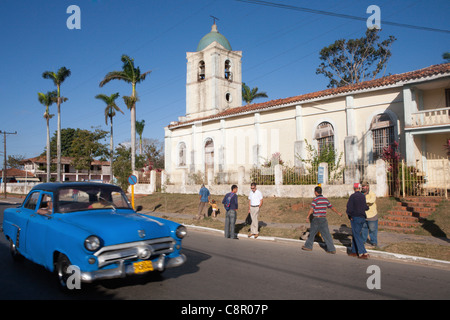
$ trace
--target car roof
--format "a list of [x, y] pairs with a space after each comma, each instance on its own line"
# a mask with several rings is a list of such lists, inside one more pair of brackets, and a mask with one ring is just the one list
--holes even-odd
[[39, 184], [33, 187], [32, 190], [42, 190], [47, 191], [54, 192], [60, 189], [67, 188], [83, 188], [96, 187], [104, 189], [119, 190], [123, 190], [118, 186], [110, 184], [97, 183], [93, 182], [54, 182], [52, 183], [45, 183]]

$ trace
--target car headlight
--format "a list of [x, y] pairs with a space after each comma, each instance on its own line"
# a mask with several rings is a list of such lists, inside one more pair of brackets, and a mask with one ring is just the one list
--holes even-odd
[[85, 239], [84, 244], [85, 248], [90, 251], [95, 251], [100, 248], [101, 244], [101, 243], [100, 239], [96, 236], [91, 235]]
[[181, 239], [185, 237], [187, 233], [187, 230], [185, 226], [181, 225], [176, 229], [176, 236]]

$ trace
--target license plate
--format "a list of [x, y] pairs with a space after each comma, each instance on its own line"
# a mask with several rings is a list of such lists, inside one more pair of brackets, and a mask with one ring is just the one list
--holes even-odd
[[154, 271], [153, 266], [151, 261], [147, 260], [148, 261], [143, 261], [134, 263], [134, 272], [137, 273], [142, 273], [150, 271]]

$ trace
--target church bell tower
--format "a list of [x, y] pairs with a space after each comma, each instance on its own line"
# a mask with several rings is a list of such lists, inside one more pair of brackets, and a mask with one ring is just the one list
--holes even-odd
[[215, 21], [210, 32], [203, 37], [198, 44], [196, 52], [187, 52], [186, 111], [186, 115], [183, 120], [195, 119], [210, 116], [221, 112], [227, 109], [242, 106], [242, 74], [241, 65], [242, 51], [232, 51], [231, 45], [225, 37], [218, 32]]

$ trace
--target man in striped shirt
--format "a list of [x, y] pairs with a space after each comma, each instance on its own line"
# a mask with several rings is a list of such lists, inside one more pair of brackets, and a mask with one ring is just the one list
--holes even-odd
[[[318, 186], [314, 188], [315, 196], [311, 204], [311, 207], [309, 211], [307, 216], [306, 221], [311, 221], [310, 233], [308, 238], [305, 243], [302, 249], [308, 251], [312, 251], [314, 239], [317, 233], [320, 232], [325, 242], [326, 246], [326, 253], [337, 253], [328, 227], [328, 222], [326, 218], [326, 211], [328, 207], [335, 212], [340, 216], [342, 216], [331, 204], [327, 198], [322, 195], [322, 188]], [[314, 217], [310, 220], [311, 215]]]

